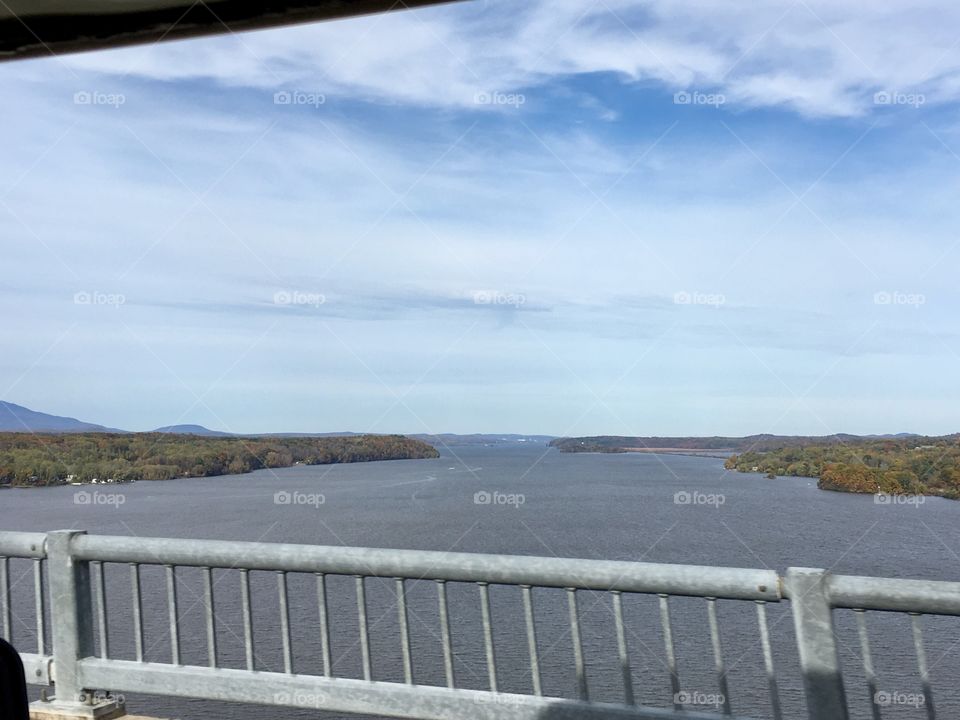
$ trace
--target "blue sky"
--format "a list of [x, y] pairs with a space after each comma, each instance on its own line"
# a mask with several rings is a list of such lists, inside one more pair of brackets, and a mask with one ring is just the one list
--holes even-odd
[[3, 253], [0, 397], [37, 409], [136, 430], [186, 421], [234, 431], [511, 432], [565, 434], [702, 434], [956, 432], [957, 303], [960, 58], [960, 8], [934, 1], [902, 10], [846, 2], [648, 3], [604, 2], [474, 2], [339, 22], [0, 65], [4, 94], [0, 231]]

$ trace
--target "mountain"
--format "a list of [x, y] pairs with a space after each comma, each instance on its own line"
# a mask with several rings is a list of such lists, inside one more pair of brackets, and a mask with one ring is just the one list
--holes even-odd
[[[71, 418], [37, 412], [13, 403], [0, 401], [0, 432], [67, 433], [97, 432], [126, 433], [131, 431], [112, 428]], [[450, 446], [476, 445], [531, 444], [544, 444], [553, 439], [553, 435], [479, 434], [463, 435], [444, 433], [440, 434], [411, 434], [407, 436], [427, 442]], [[213, 430], [197, 424], [176, 424], [157, 428], [150, 432], [180, 435], [192, 435], [208, 437], [297, 438], [309, 437], [314, 438], [350, 437], [362, 434], [349, 431], [329, 432], [231, 433]]]
[[158, 428], [152, 432], [171, 434], [185, 434], [203, 436], [213, 436], [226, 437], [232, 435], [229, 433], [212, 430], [200, 425], [192, 424], [179, 424]]
[[107, 432], [119, 433], [124, 431], [82, 421], [75, 418], [53, 415], [34, 411], [22, 406], [0, 400], [0, 431], [7, 432], [60, 433]]
[[[112, 428], [71, 418], [37, 412], [13, 403], [0, 401], [0, 432], [67, 433], [99, 432], [126, 433], [131, 431]], [[426, 442], [449, 446], [521, 444], [544, 444], [553, 439], [551, 435], [481, 434], [463, 435], [444, 433], [440, 434], [411, 434], [407, 436]], [[288, 438], [325, 438], [358, 436], [362, 434], [348, 431], [330, 432], [231, 433], [213, 430], [197, 424], [176, 424], [157, 428], [151, 431], [156, 433], [213, 437]]]

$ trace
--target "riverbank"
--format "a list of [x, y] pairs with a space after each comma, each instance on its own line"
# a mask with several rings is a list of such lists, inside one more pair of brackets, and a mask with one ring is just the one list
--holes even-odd
[[0, 432], [0, 487], [33, 487], [74, 484], [111, 484], [137, 481], [244, 474], [261, 469], [290, 467], [296, 465], [322, 465], [389, 460], [438, 458], [439, 452], [428, 443], [401, 435], [361, 435], [322, 437], [214, 437], [160, 433], [115, 434], [111, 433], [87, 433], [48, 435]]
[[886, 496], [937, 496], [949, 499], [960, 499], [960, 446], [955, 435], [939, 438], [875, 439], [844, 445], [812, 445], [772, 450], [763, 452], [752, 451], [731, 455], [725, 462], [726, 469], [749, 473], [765, 473], [776, 476], [814, 477], [820, 489], [840, 492]]
[[771, 478], [782, 476], [816, 478], [820, 489], [841, 492], [887, 496], [911, 496], [928, 495], [960, 500], [960, 438], [957, 434], [933, 437], [914, 435], [861, 436], [839, 434], [819, 437], [763, 435], [741, 437], [644, 437], [606, 436], [559, 438], [549, 443], [564, 453], [618, 453], [667, 454], [725, 458], [725, 469], [748, 473], [759, 473]]

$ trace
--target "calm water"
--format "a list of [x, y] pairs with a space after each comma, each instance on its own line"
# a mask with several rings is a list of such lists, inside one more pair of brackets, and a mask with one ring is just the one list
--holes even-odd
[[[124, 494], [122, 506], [74, 504], [75, 487], [0, 492], [0, 529], [43, 530], [71, 527], [101, 534], [184, 537], [559, 556], [772, 568], [781, 572], [790, 566], [824, 567], [840, 573], [956, 580], [960, 575], [960, 503], [931, 498], [919, 506], [877, 506], [872, 498], [818, 491], [813, 480], [727, 473], [717, 458], [635, 455], [563, 455], [540, 447], [456, 448], [439, 459], [287, 469], [239, 476], [146, 483], [103, 489]], [[762, 717], [769, 713], [753, 603], [720, 602], [720, 613], [734, 709]], [[639, 700], [666, 707], [670, 700], [655, 598], [625, 597], [636, 691]], [[608, 596], [582, 593], [583, 634], [593, 697], [616, 701], [622, 696]], [[545, 690], [565, 697], [575, 694], [563, 591], [543, 590], [536, 596]], [[870, 615], [871, 636], [881, 689], [892, 693], [920, 693], [907, 618]], [[704, 694], [716, 693], [704, 600], [674, 600], [678, 655], [684, 688]], [[491, 588], [502, 690], [530, 692], [519, 594], [509, 588]], [[959, 717], [960, 628], [952, 620], [925, 619], [927, 650], [941, 717]], [[458, 680], [464, 687], [487, 687], [475, 587], [450, 588]], [[434, 584], [427, 581], [410, 586], [411, 630], [418, 683], [443, 684]], [[373, 580], [368, 585], [375, 679], [402, 679], [392, 583]], [[338, 675], [360, 677], [353, 578], [334, 578], [329, 586], [335, 666]], [[308, 673], [320, 670], [312, 577], [290, 576], [290, 592], [297, 671]], [[253, 573], [258, 668], [281, 669], [275, 576]], [[243, 654], [235, 571], [215, 575], [220, 648], [223, 665], [241, 667]], [[159, 698], [129, 698], [129, 709], [167, 717], [251, 719], [264, 717], [262, 708]], [[803, 709], [797, 682], [792, 627], [779, 606], [769, 606], [770, 622], [786, 715], [797, 718]], [[197, 574], [184, 568], [180, 573], [184, 661], [206, 664]], [[148, 660], [169, 661], [162, 573], [144, 570]], [[132, 658], [127, 568], [110, 567], [109, 572], [112, 654]], [[839, 635], [855, 717], [869, 716], [858, 658], [859, 646], [851, 617], [838, 612]], [[15, 640], [31, 650], [30, 576], [21, 581]], [[321, 505], [275, 504], [277, 492], [323, 493]], [[477, 492], [523, 495], [521, 505], [476, 504]], [[677, 492], [722, 496], [722, 505], [676, 504]], [[887, 717], [924, 717], [923, 710], [900, 705], [884, 711]], [[317, 712], [283, 712], [289, 718], [319, 717]], [[15, 565], [15, 577], [29, 568]]]

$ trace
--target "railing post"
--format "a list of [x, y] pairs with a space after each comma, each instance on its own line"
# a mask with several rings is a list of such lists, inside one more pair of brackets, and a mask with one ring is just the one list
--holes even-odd
[[809, 716], [811, 720], [848, 720], [848, 710], [832, 620], [832, 609], [826, 584], [829, 573], [821, 569], [799, 568], [789, 568], [785, 578], [786, 594], [790, 599]]
[[55, 699], [51, 701], [39, 701], [31, 704], [31, 717], [37, 720], [44, 718], [93, 718], [104, 720], [125, 714], [123, 706], [112, 699], [96, 699], [89, 690], [82, 687], [78, 664], [79, 660], [94, 655], [93, 610], [89, 561], [77, 561], [73, 556], [71, 546], [75, 537], [82, 535], [85, 531], [61, 530], [47, 533], [46, 546], [52, 634]]

